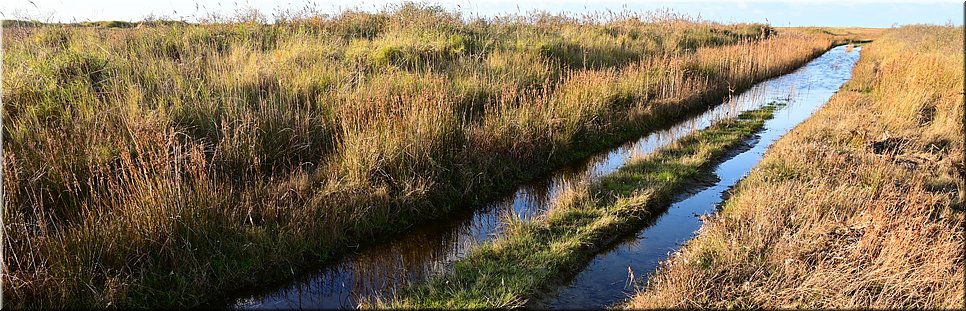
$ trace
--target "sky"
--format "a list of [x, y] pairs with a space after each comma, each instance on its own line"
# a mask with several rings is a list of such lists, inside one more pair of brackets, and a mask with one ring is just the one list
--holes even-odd
[[[524, 14], [532, 10], [579, 14], [583, 12], [630, 11], [643, 12], [667, 9], [690, 16], [718, 22], [765, 22], [775, 26], [837, 26], [887, 27], [922, 23], [963, 25], [963, 2], [946, 0], [876, 0], [813, 0], [809, 1], [777, 0], [686, 0], [682, 1], [628, 0], [563, 1], [541, 0], [438, 0], [419, 2], [438, 5], [451, 10], [459, 10], [465, 14], [489, 16], [505, 14]], [[190, 0], [163, 0], [147, 1], [125, 0], [82, 1], [60, 0], [3, 0], [0, 4], [0, 17], [7, 19], [31, 19], [52, 22], [72, 22], [106, 20], [138, 21], [149, 15], [173, 19], [194, 20], [194, 16], [206, 16], [210, 14], [229, 15], [244, 9], [256, 9], [268, 16], [282, 10], [299, 10], [309, 5], [324, 13], [334, 13], [350, 8], [377, 12], [396, 0], [340, 0], [226, 0], [212, 1]]]

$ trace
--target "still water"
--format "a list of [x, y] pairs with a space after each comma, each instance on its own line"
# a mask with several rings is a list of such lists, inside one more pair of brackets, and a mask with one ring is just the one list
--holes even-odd
[[[699, 216], [713, 213], [724, 200], [723, 195], [755, 167], [769, 147], [779, 138], [817, 111], [851, 76], [852, 69], [859, 56], [859, 47], [848, 52], [843, 45], [828, 52], [797, 71], [764, 83], [755, 88], [773, 86], [772, 90], [781, 90], [790, 85], [795, 85], [794, 92], [786, 94], [774, 93], [765, 98], [785, 97], [788, 105], [776, 111], [775, 118], [766, 121], [764, 128], [750, 143], [750, 148], [719, 164], [714, 172], [720, 181], [671, 205], [667, 211], [647, 226], [615, 247], [598, 255], [578, 274], [567, 284], [560, 287], [549, 296], [530, 303], [530, 307], [545, 309], [560, 309], [575, 308], [579, 309], [600, 308], [622, 302], [635, 292], [633, 284], [642, 284], [649, 273], [654, 272], [660, 261], [664, 260], [685, 242], [693, 237], [702, 224]], [[644, 278], [630, 279], [631, 271]]]
[[[553, 172], [545, 177], [521, 186], [512, 194], [477, 209], [464, 211], [448, 219], [414, 229], [388, 241], [360, 249], [326, 265], [316, 272], [294, 278], [282, 284], [250, 291], [228, 302], [228, 307], [244, 309], [321, 309], [354, 308], [362, 302], [379, 297], [390, 297], [395, 289], [424, 280], [449, 268], [452, 262], [463, 257], [475, 246], [499, 236], [508, 218], [532, 219], [551, 209], [556, 197], [570, 187], [590, 182], [619, 168], [633, 157], [647, 154], [697, 130], [703, 129], [715, 122], [775, 101], [784, 101], [790, 104], [776, 114], [784, 123], [768, 122], [759, 144], [749, 152], [761, 153], [775, 139], [789, 129], [771, 134], [773, 128], [791, 127], [807, 117], [824, 102], [849, 76], [858, 53], [847, 53], [841, 45], [827, 52], [796, 71], [761, 83], [713, 108], [664, 130], [656, 131], [612, 149], [595, 154], [582, 162]], [[644, 242], [633, 242], [598, 257], [568, 285], [561, 288], [555, 296], [539, 302], [536, 306], [553, 307], [596, 307], [619, 301], [625, 297], [628, 265], [636, 271], [649, 271], [681, 242], [686, 241], [701, 223], [691, 214], [691, 208], [686, 213], [680, 204], [702, 199], [688, 199], [677, 204], [662, 218], [672, 219], [664, 225], [661, 219], [652, 227], [665, 225], [667, 234], [656, 234], [646, 229], [637, 236]], [[724, 190], [748, 171], [735, 165], [753, 166], [757, 159], [747, 159], [738, 164], [722, 164], [718, 171], [723, 187], [716, 185], [695, 196], [709, 196], [706, 202], [684, 204], [692, 207], [709, 203]], [[707, 213], [713, 210], [713, 204], [707, 208], [693, 208], [693, 212]], [[745, 152], [733, 159], [761, 156], [744, 156]]]

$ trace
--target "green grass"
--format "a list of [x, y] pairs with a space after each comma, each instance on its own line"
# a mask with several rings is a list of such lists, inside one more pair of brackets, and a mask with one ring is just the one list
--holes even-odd
[[674, 195], [713, 175], [713, 166], [730, 150], [740, 145], [763, 126], [764, 121], [772, 117], [775, 106], [769, 106], [742, 114], [736, 119], [723, 121], [686, 137], [670, 146], [642, 158], [634, 159], [627, 165], [588, 186], [579, 187], [564, 195], [544, 219], [512, 223], [503, 237], [480, 246], [465, 258], [455, 262], [453, 271], [399, 292], [382, 306], [397, 308], [520, 308], [535, 291], [546, 289], [575, 272], [601, 248], [614, 242], [616, 237], [635, 231], [644, 220], [661, 214]]
[[658, 268], [630, 301], [620, 307], [628, 309], [722, 309], [726, 308], [781, 309], [962, 309], [964, 305], [964, 223], [963, 202], [966, 195], [963, 130], [963, 28], [952, 26], [912, 25], [885, 30], [870, 44], [865, 45], [848, 81], [822, 108], [772, 145], [757, 167], [733, 189], [731, 196], [714, 216], [706, 219], [700, 232]]
[[343, 253], [347, 246], [382, 238], [497, 196], [523, 181], [650, 130], [672, 123], [760, 80], [791, 71], [829, 48], [838, 38], [816, 33], [774, 29], [762, 24], [727, 25], [673, 16], [656, 18], [628, 13], [596, 21], [544, 14], [471, 20], [436, 7], [404, 4], [376, 13], [346, 11], [334, 16], [306, 15], [280, 16], [272, 23], [256, 14], [197, 24], [150, 20], [133, 27], [118, 22], [81, 25], [17, 23], [3, 31], [4, 221], [6, 240], [5, 303], [19, 307], [142, 307], [191, 306], [242, 287], [266, 283]]

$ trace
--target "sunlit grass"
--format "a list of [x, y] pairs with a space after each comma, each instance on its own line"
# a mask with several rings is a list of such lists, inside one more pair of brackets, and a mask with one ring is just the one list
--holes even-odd
[[85, 25], [22, 25], [4, 29], [3, 80], [5, 303], [12, 306], [47, 307], [117, 306], [122, 307], [189, 306], [236, 288], [283, 277], [279, 271], [291, 271], [341, 252], [343, 248], [483, 200], [518, 182], [702, 108], [749, 84], [796, 68], [845, 37], [791, 30], [776, 31], [766, 25], [726, 25], [673, 16], [620, 15], [606, 22], [536, 13], [526, 16], [471, 20], [435, 7], [407, 4], [376, 13], [348, 11], [335, 16], [281, 16], [273, 25], [257, 14], [199, 24], [153, 21], [130, 26], [108, 23]]
[[740, 145], [764, 125], [764, 121], [772, 117], [775, 106], [770, 106], [741, 114], [737, 119], [728, 119], [683, 138], [671, 145], [646, 156], [630, 160], [627, 165], [593, 183], [576, 186], [557, 198], [553, 208], [539, 219], [528, 222], [512, 222], [501, 237], [476, 249], [465, 258], [454, 263], [453, 271], [400, 291], [376, 305], [377, 307], [465, 309], [470, 308], [520, 308], [539, 290], [545, 290], [559, 282], [562, 275], [570, 275], [598, 251], [618, 238], [637, 229], [639, 224], [661, 214], [675, 194], [712, 175], [714, 166], [728, 151]]
[[963, 30], [939, 26], [910, 26], [889, 30], [863, 49], [852, 78], [817, 114], [777, 142], [758, 166], [738, 187], [719, 213], [705, 224], [700, 234], [658, 269], [645, 288], [625, 307], [636, 308], [962, 308], [964, 302], [963, 233], [966, 187], [963, 183]]

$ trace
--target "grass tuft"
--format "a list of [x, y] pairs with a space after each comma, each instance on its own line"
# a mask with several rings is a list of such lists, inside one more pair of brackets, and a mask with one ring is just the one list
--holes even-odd
[[[131, 25], [113, 22], [90, 25], [5, 21], [3, 62], [4, 210], [4, 302], [13, 307], [189, 307], [233, 290], [279, 279], [282, 275], [343, 253], [347, 246], [389, 235], [407, 226], [440, 217], [455, 208], [468, 208], [539, 174], [701, 110], [733, 91], [793, 69], [847, 37], [792, 29], [766, 30], [764, 25], [728, 25], [669, 15], [620, 14], [606, 18], [557, 16], [544, 13], [490, 18], [470, 18], [432, 6], [405, 3], [374, 13], [346, 11], [336, 15], [296, 14], [276, 16], [272, 24], [257, 11], [195, 23], [151, 19]], [[937, 113], [931, 124], [949, 122]]]
[[624, 306], [628, 308], [792, 308], [815, 309], [840, 308], [962, 308], [964, 304], [964, 217], [961, 203], [966, 194], [963, 178], [963, 72], [963, 30], [948, 26], [907, 26], [886, 31], [875, 42], [864, 46], [851, 80], [815, 115], [775, 143], [752, 173], [736, 187], [734, 194], [715, 217], [705, 223], [699, 235], [661, 266], [640, 293]]

